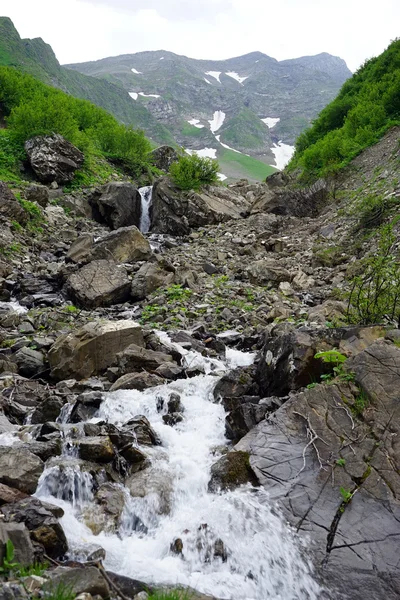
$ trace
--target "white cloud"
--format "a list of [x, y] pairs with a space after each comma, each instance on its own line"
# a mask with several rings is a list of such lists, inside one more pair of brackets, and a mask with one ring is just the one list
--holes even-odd
[[231, 57], [257, 50], [261, 51], [280, 60], [324, 51], [343, 57], [352, 69], [357, 68], [365, 59], [378, 54], [397, 36], [400, 19], [400, 3], [396, 0], [381, 0], [378, 11], [375, 0], [282, 0], [278, 3], [270, 0], [199, 0], [192, 2], [185, 0], [82, 0], [1, 0], [1, 13], [12, 18], [22, 37], [41, 37], [52, 46], [61, 63], [80, 62], [115, 55], [150, 50], [163, 49], [197, 58], [215, 59]]

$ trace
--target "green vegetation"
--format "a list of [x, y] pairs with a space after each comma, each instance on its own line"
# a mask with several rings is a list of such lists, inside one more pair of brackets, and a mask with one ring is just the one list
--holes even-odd
[[250, 149], [257, 149], [262, 150], [265, 148], [267, 129], [265, 125], [251, 110], [244, 108], [226, 123], [221, 131], [223, 140], [226, 144], [241, 148]]
[[343, 86], [336, 99], [323, 110], [310, 128], [301, 134], [297, 141], [295, 154], [289, 165], [289, 169], [301, 168], [303, 180], [311, 180], [334, 174], [365, 148], [378, 141], [387, 129], [400, 122], [400, 40], [396, 39], [380, 56], [368, 60]]
[[183, 136], [194, 137], [202, 137], [204, 134], [203, 128], [196, 127], [186, 122], [185, 122], [182, 129], [182, 132], [181, 132]]
[[142, 132], [118, 123], [114, 117], [89, 102], [71, 97], [63, 92], [43, 84], [32, 77], [8, 67], [0, 67], [0, 111], [5, 117], [8, 129], [0, 133], [0, 178], [9, 180], [12, 173], [16, 176], [18, 162], [24, 158], [24, 142], [34, 136], [55, 133], [61, 134], [84, 152], [86, 159], [85, 167], [81, 176], [83, 179], [97, 163], [101, 159], [106, 158], [124, 168], [135, 177], [150, 169], [147, 156], [152, 147]]
[[369, 406], [369, 399], [365, 392], [361, 390], [357, 395], [355, 398], [354, 407], [354, 411], [356, 415], [362, 415], [363, 411]]
[[276, 171], [275, 168], [253, 157], [233, 151], [234, 150], [224, 149], [221, 153], [218, 160], [222, 171], [229, 176], [230, 173], [235, 173], [237, 177], [243, 177], [248, 178], [251, 180], [261, 181]]
[[149, 600], [190, 600], [192, 596], [187, 589], [181, 588], [182, 589], [166, 590], [158, 590], [149, 593]]
[[340, 458], [336, 460], [336, 465], [343, 467], [345, 466], [346, 462], [347, 461], [343, 458]]
[[172, 164], [170, 168], [170, 174], [173, 181], [181, 190], [198, 190], [204, 185], [215, 183], [218, 181], [217, 175], [219, 168], [218, 162], [212, 159], [200, 157], [196, 154], [190, 155], [184, 155], [180, 156], [178, 161]]
[[61, 582], [56, 585], [53, 585], [49, 587], [44, 596], [48, 600], [72, 600], [76, 597], [76, 593], [73, 591], [73, 587], [65, 584], [66, 583]]
[[37, 575], [42, 576], [48, 567], [48, 563], [35, 563], [26, 567], [23, 566], [14, 560], [15, 556], [15, 549], [12, 542], [9, 538], [5, 544], [5, 555], [3, 562], [0, 566], [0, 575], [7, 578], [12, 575], [19, 577], [25, 577], [31, 575]]
[[343, 499], [343, 502], [347, 504], [348, 503], [349, 503], [352, 498], [353, 494], [351, 491], [343, 487], [340, 487], [340, 493]]
[[364, 325], [380, 323], [387, 321], [400, 325], [400, 253], [396, 243], [396, 237], [393, 230], [393, 224], [382, 226], [379, 232], [378, 249], [358, 262], [358, 272], [350, 282], [350, 289], [348, 293], [348, 306], [347, 317], [349, 322]]
[[335, 377], [339, 378], [342, 381], [354, 381], [354, 374], [350, 372], [346, 372], [343, 368], [343, 364], [347, 359], [347, 357], [335, 349], [331, 349], [331, 350], [319, 352], [314, 355], [314, 358], [322, 360], [322, 362], [329, 364], [335, 365], [332, 372], [321, 375], [321, 380], [327, 383], [331, 382]]

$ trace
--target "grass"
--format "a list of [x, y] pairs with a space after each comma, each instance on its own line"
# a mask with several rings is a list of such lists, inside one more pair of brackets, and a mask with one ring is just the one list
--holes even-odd
[[235, 177], [240, 177], [247, 178], [254, 181], [262, 181], [277, 170], [273, 167], [253, 157], [238, 153], [228, 149], [224, 149], [218, 158], [221, 171], [227, 175], [235, 173]]

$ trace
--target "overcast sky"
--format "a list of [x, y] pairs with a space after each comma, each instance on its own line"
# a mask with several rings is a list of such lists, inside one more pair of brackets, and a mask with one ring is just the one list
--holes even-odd
[[380, 53], [400, 32], [400, 0], [263, 0], [0, 0], [0, 16], [10, 16], [22, 37], [41, 37], [51, 45], [61, 63], [81, 62], [121, 54], [163, 49], [195, 58], [222, 59], [258, 50], [280, 60], [325, 52], [342, 57], [353, 71], [367, 59]]

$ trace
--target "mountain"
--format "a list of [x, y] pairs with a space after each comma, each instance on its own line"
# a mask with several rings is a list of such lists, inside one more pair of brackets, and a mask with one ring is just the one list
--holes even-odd
[[152, 51], [107, 58], [98, 61], [66, 65], [69, 69], [122, 86], [138, 105], [145, 106], [154, 117], [168, 129], [180, 145], [191, 150], [209, 150], [210, 155], [216, 153], [225, 173], [230, 175], [232, 168], [229, 164], [232, 160], [244, 160], [246, 154], [268, 164], [281, 167], [290, 155], [296, 138], [334, 97], [351, 73], [343, 60], [325, 53], [280, 62], [260, 52], [255, 52], [234, 58], [219, 61], [197, 60], [165, 51]]
[[120, 86], [105, 80], [87, 76], [61, 66], [58, 61], [51, 47], [40, 38], [31, 39], [21, 39], [11, 20], [6, 17], [0, 17], [0, 65], [7, 66], [12, 66], [70, 94], [79, 98], [88, 100], [107, 110], [124, 123], [143, 128], [152, 140], [157, 143], [175, 143], [170, 133], [143, 105], [133, 102], [128, 93]]
[[382, 54], [369, 60], [344, 84], [336, 98], [324, 108], [311, 127], [300, 135], [296, 143], [296, 153], [290, 165], [290, 169], [296, 169], [302, 173], [303, 178], [310, 180], [337, 172], [364, 149], [378, 141], [388, 128], [400, 123], [400, 39], [393, 41]]

